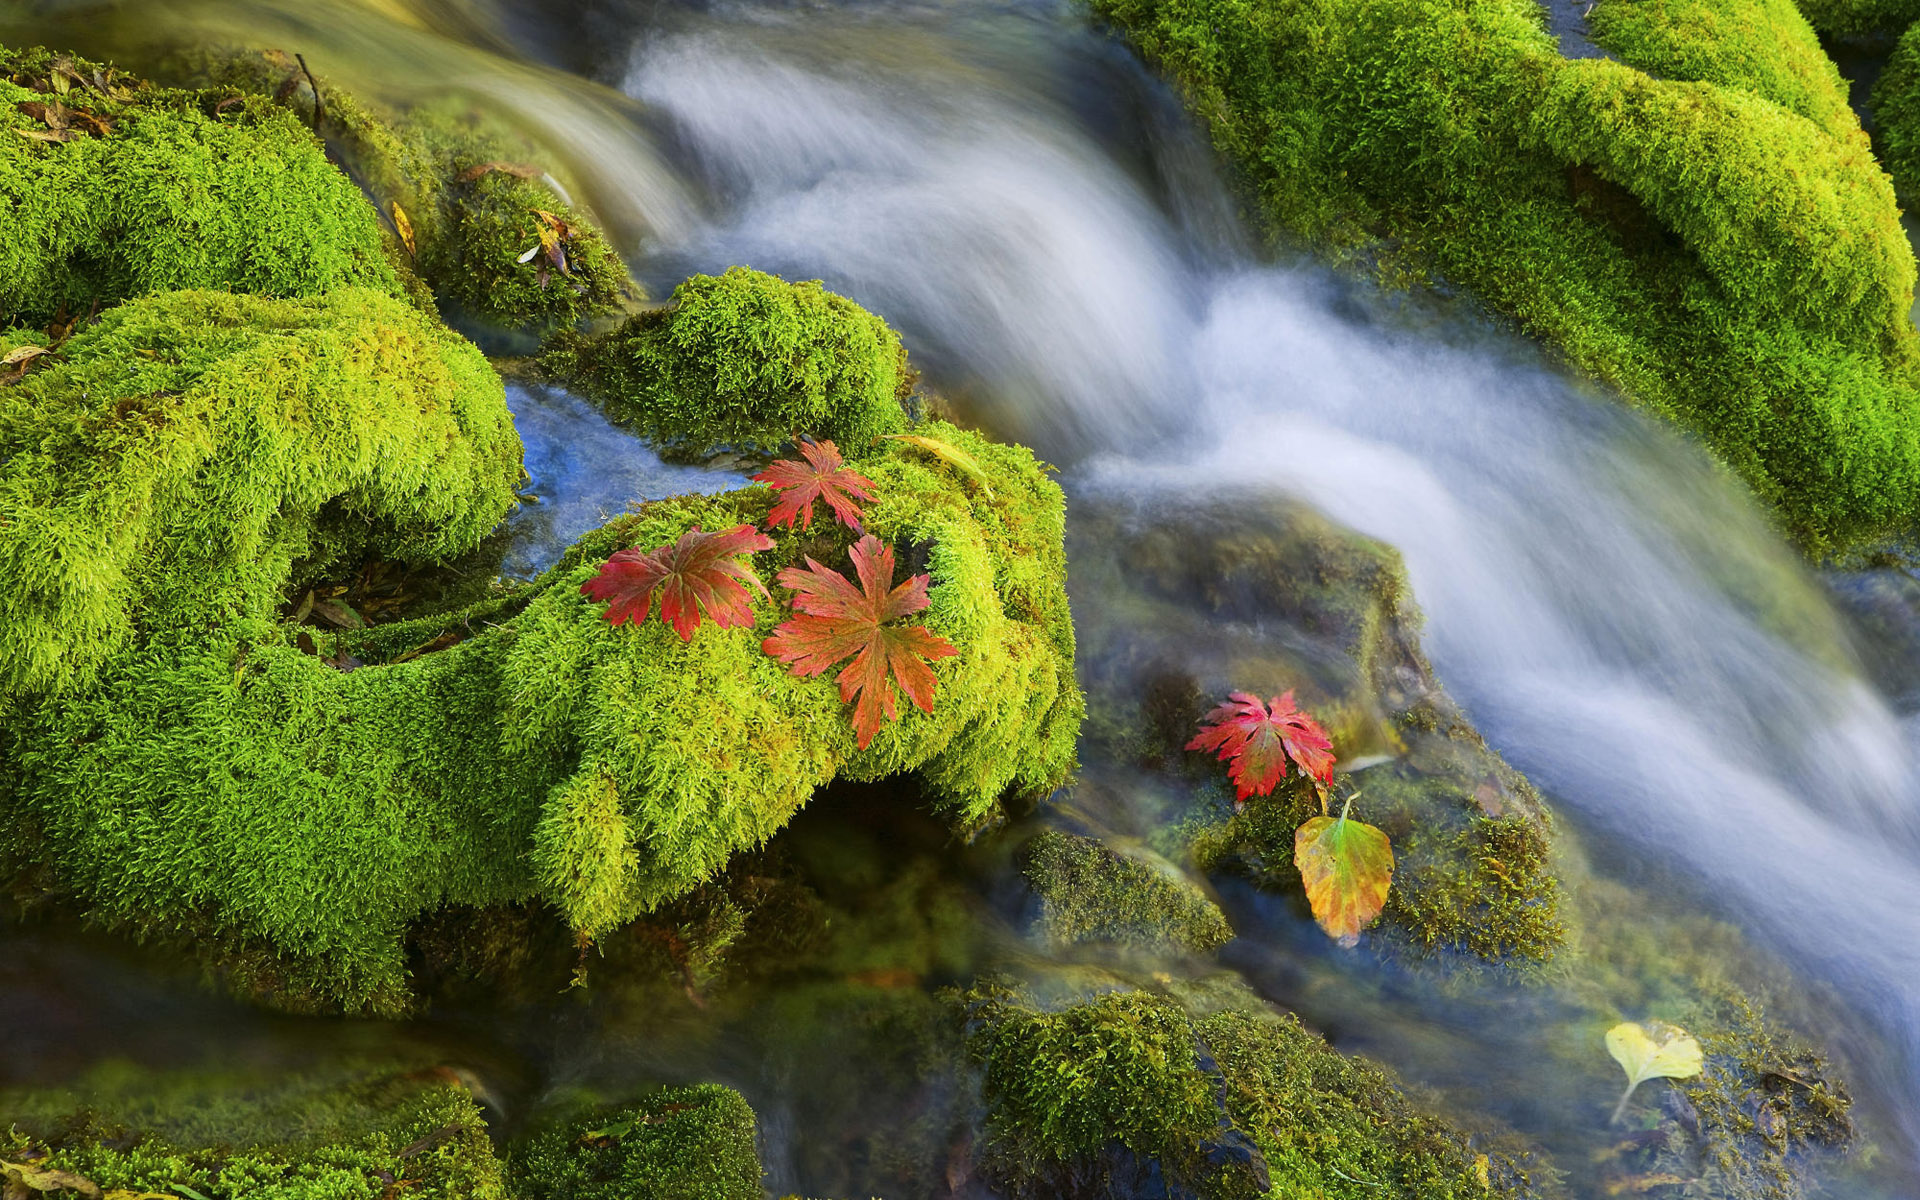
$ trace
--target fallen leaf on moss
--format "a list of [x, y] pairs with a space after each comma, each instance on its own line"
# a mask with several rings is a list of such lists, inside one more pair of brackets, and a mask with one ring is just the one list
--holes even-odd
[[594, 601], [608, 603], [604, 618], [615, 626], [631, 620], [636, 625], [646, 622], [654, 595], [659, 592], [661, 620], [672, 626], [683, 642], [689, 640], [704, 616], [723, 628], [754, 624], [747, 585], [765, 597], [767, 590], [741, 556], [773, 547], [772, 540], [745, 523], [728, 531], [703, 532], [695, 525], [673, 544], [645, 552], [633, 547], [614, 554], [595, 577], [582, 584], [580, 590]]
[[846, 466], [834, 442], [828, 440], [817, 442], [801, 442], [799, 448], [806, 461], [777, 460], [751, 479], [773, 487], [780, 495], [768, 517], [768, 527], [784, 525], [792, 529], [797, 519], [800, 528], [809, 530], [816, 500], [824, 500], [842, 524], [860, 531], [861, 500], [873, 501], [873, 481]]
[[17, 347], [0, 357], [0, 364], [7, 365], [15, 365], [52, 352], [48, 348], [32, 344], [28, 344]]
[[1640, 1083], [1653, 1078], [1683, 1079], [1698, 1075], [1704, 1066], [1703, 1052], [1697, 1040], [1681, 1028], [1664, 1022], [1650, 1021], [1645, 1023], [1623, 1022], [1607, 1030], [1605, 1044], [1610, 1054], [1626, 1073], [1628, 1084], [1609, 1122], [1618, 1122], [1624, 1112], [1627, 1102]]
[[7, 1180], [10, 1191], [15, 1182], [27, 1189], [43, 1193], [72, 1191], [91, 1200], [102, 1200], [102, 1190], [90, 1180], [76, 1174], [51, 1168], [42, 1168], [30, 1163], [19, 1164], [0, 1160], [0, 1176]]
[[410, 255], [417, 255], [416, 241], [412, 225], [407, 213], [396, 199], [390, 203], [391, 214], [396, 232]]
[[977, 458], [970, 453], [943, 440], [924, 435], [908, 434], [884, 435], [890, 440], [902, 441], [926, 451], [947, 462], [979, 484], [988, 499], [995, 499], [988, 481], [988, 476]]
[[932, 712], [936, 678], [928, 662], [959, 653], [951, 643], [922, 626], [889, 626], [884, 623], [928, 608], [929, 575], [916, 575], [894, 588], [895, 559], [891, 547], [867, 534], [849, 552], [861, 586], [808, 557], [806, 569], [783, 569], [778, 582], [795, 591], [794, 608], [799, 615], [779, 626], [762, 647], [766, 653], [789, 664], [792, 675], [814, 676], [851, 657], [852, 661], [836, 678], [843, 702], [855, 702], [853, 724], [860, 749], [868, 747], [883, 721], [896, 718], [895, 683], [922, 712]]
[[1360, 933], [1383, 909], [1395, 866], [1390, 840], [1383, 831], [1348, 817], [1344, 811], [1340, 817], [1315, 816], [1296, 830], [1295, 859], [1313, 914], [1324, 931], [1344, 946], [1356, 945]]

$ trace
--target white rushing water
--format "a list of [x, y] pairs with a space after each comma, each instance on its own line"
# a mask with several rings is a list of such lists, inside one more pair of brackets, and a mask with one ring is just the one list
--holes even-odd
[[658, 113], [712, 197], [708, 222], [673, 268], [715, 269], [736, 262], [828, 282], [906, 329], [915, 354], [1000, 432], [1036, 441], [1080, 492], [1122, 488], [1170, 498], [1242, 488], [1289, 492], [1404, 552], [1437, 668], [1495, 744], [1605, 842], [1703, 883], [1743, 925], [1773, 940], [1867, 1015], [1887, 1048], [1862, 1064], [1909, 1114], [1920, 1102], [1920, 782], [1910, 728], [1864, 680], [1825, 595], [1740, 489], [1679, 439], [1540, 366], [1516, 343], [1456, 319], [1443, 334], [1370, 318], [1322, 274], [1263, 266], [1231, 253], [1214, 216], [1227, 208], [1192, 141], [1153, 125], [1163, 99], [1096, 41], [1013, 16], [1052, 56], [1041, 71], [975, 29], [951, 35], [829, 18], [809, 12], [805, 32], [767, 15], [652, 37], [636, 51], [626, 89]]

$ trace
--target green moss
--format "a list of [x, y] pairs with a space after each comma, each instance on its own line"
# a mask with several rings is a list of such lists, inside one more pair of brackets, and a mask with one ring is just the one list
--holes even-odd
[[[154, 935], [213, 942], [263, 991], [391, 1011], [407, 1002], [400, 941], [407, 921], [443, 906], [546, 900], [583, 936], [598, 935], [712, 877], [736, 852], [764, 841], [825, 781], [916, 771], [963, 827], [991, 820], [1005, 791], [1046, 791], [1071, 769], [1082, 702], [1073, 677], [1073, 632], [1063, 587], [1062, 496], [1028, 452], [942, 425], [932, 429], [981, 460], [992, 491], [895, 442], [857, 461], [879, 488], [866, 528], [924, 560], [934, 579], [926, 622], [961, 650], [939, 664], [935, 712], [908, 711], [860, 751], [832, 678], [797, 679], [760, 650], [783, 608], [760, 601], [755, 629], [704, 628], [688, 643], [660, 623], [614, 629], [579, 589], [615, 549], [766, 518], [767, 489], [657, 503], [589, 535], [532, 588], [431, 619], [330, 634], [281, 622], [295, 564], [351, 552], [433, 559], [473, 545], [509, 506], [520, 467], [499, 383], [475, 352], [392, 299], [346, 291], [312, 303], [188, 293], [129, 303], [71, 339], [57, 364], [0, 393], [0, 588], [8, 706], [0, 813], [34, 831], [31, 858], [92, 915]], [[767, 578], [805, 554], [845, 567], [846, 531], [816, 525], [812, 534], [785, 533], [757, 565]]]
[[1849, 104], [1847, 85], [1805, 18], [1790, 0], [1732, 0], [1728, 3], [1705, 3], [1700, 0], [1608, 0], [1595, 6], [1587, 19], [1594, 40], [1625, 63], [1656, 78], [1686, 82], [1705, 82], [1748, 92], [1808, 118], [1840, 142], [1860, 143], [1866, 138]]
[[121, 1066], [100, 1068], [73, 1090], [0, 1092], [0, 1110], [7, 1113], [12, 1129], [0, 1135], [0, 1158], [78, 1174], [101, 1188], [180, 1195], [182, 1186], [227, 1200], [375, 1200], [401, 1186], [408, 1195], [450, 1200], [507, 1200], [510, 1193], [474, 1096], [446, 1067], [393, 1073], [342, 1063], [314, 1072], [265, 1074], [156, 1072]]
[[[397, 255], [429, 282], [439, 301], [454, 319], [538, 333], [618, 310], [633, 290], [626, 269], [591, 217], [569, 201], [539, 163], [541, 151], [478, 107], [452, 97], [397, 113], [320, 79], [320, 130], [345, 167], [381, 208]], [[311, 115], [313, 93], [300, 66], [283, 52], [210, 52], [174, 63], [176, 70], [215, 87], [263, 96], [285, 94], [287, 103]], [[541, 244], [542, 212], [564, 223], [564, 272], [545, 254], [520, 262], [523, 252]], [[403, 220], [413, 244], [398, 236]]]
[[911, 387], [903, 346], [884, 322], [815, 282], [790, 284], [760, 272], [734, 266], [720, 276], [694, 276], [676, 288], [666, 309], [637, 315], [620, 328], [593, 339], [563, 338], [546, 355], [546, 366], [565, 383], [602, 402], [611, 414], [649, 437], [697, 452], [723, 445], [773, 450], [802, 434], [834, 440], [848, 453], [880, 435], [901, 430], [906, 420], [899, 400]]
[[[102, 73], [106, 88], [72, 85], [45, 51], [0, 51], [0, 324], [43, 325], [60, 314], [81, 315], [133, 295], [200, 287], [297, 298], [348, 285], [397, 292], [399, 281], [383, 256], [378, 219], [350, 181], [327, 161], [322, 144], [292, 114], [255, 101], [221, 108], [210, 95], [160, 89]], [[57, 103], [94, 114], [105, 126], [72, 121], [82, 132], [62, 144], [21, 136], [49, 129], [22, 106]], [[54, 80], [72, 88], [62, 99]]]
[[1823, 35], [1834, 37], [1857, 38], [1878, 34], [1894, 34], [1920, 18], [1920, 4], [1912, 0], [1799, 0], [1798, 7], [1813, 27]]
[[1920, 195], [1920, 24], [1915, 24], [1901, 36], [1875, 86], [1872, 96], [1876, 146], [1902, 200], [1910, 207]]
[[1795, 20], [1736, 42], [1675, 10], [1623, 9], [1599, 30], [1653, 68], [1703, 80], [1656, 79], [1619, 62], [1562, 59], [1529, 0], [1366, 0], [1353, 4], [1231, 0], [1103, 0], [1095, 6], [1178, 80], [1278, 227], [1335, 253], [1387, 252], [1401, 265], [1447, 276], [1563, 349], [1576, 364], [1620, 385], [1633, 400], [1692, 429], [1740, 473], [1800, 541], [1820, 549], [1906, 529], [1920, 497], [1920, 356], [1908, 321], [1915, 271], [1887, 180], [1838, 106], [1832, 78]]
[[530, 1139], [512, 1158], [519, 1193], [531, 1200], [761, 1200], [761, 1168], [755, 1146], [755, 1114], [738, 1093], [716, 1084], [665, 1089], [631, 1105], [594, 1112]]
[[1049, 830], [1033, 838], [1024, 849], [1024, 873], [1043, 903], [1039, 926], [1044, 935], [1057, 943], [1114, 942], [1153, 948], [1178, 948], [1202, 952], [1218, 948], [1234, 935], [1219, 906], [1173, 868], [1119, 854], [1094, 839]]
[[1210, 1013], [1193, 1013], [1171, 998], [1142, 992], [1114, 992], [1045, 1012], [1020, 993], [987, 988], [968, 994], [969, 1048], [982, 1067], [989, 1144], [982, 1159], [992, 1178], [1018, 1195], [1061, 1195], [1070, 1179], [1083, 1187], [1147, 1168], [1209, 1200], [1262, 1196], [1275, 1200], [1308, 1195], [1341, 1200], [1385, 1194], [1435, 1200], [1538, 1195], [1527, 1162], [1502, 1152], [1478, 1155], [1462, 1132], [1408, 1098], [1386, 1072], [1364, 1060], [1341, 1056], [1291, 1018], [1268, 1012], [1251, 999]]

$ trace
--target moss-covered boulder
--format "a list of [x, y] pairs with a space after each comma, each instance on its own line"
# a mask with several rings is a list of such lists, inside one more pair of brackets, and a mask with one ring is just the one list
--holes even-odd
[[1908, 529], [1920, 498], [1920, 344], [1908, 319], [1916, 273], [1892, 194], [1804, 23], [1785, 7], [1756, 5], [1707, 18], [1700, 6], [1603, 0], [1594, 32], [1626, 61], [1562, 58], [1531, 0], [1386, 0], [1304, 5], [1265, 0], [1102, 0], [1094, 6], [1179, 82], [1278, 228], [1338, 254], [1385, 254], [1399, 269], [1448, 277], [1564, 350], [1577, 365], [1618, 384], [1637, 402], [1694, 430], [1779, 513], [1783, 524], [1808, 547], [1831, 547]]
[[399, 1194], [445, 1200], [506, 1200], [521, 1193], [509, 1187], [481, 1110], [460, 1072], [439, 1066], [399, 1069], [372, 1066], [346, 1057], [323, 1068], [306, 1070], [153, 1070], [123, 1065], [102, 1067], [68, 1088], [0, 1090], [0, 1191], [23, 1197], [109, 1195], [216, 1196], [224, 1200], [377, 1200]]
[[738, 1093], [717, 1084], [664, 1089], [632, 1104], [593, 1111], [542, 1132], [515, 1150], [512, 1161], [517, 1196], [530, 1200], [762, 1200], [761, 1169], [755, 1142], [755, 1114]]
[[[705, 626], [687, 642], [659, 622], [614, 628], [580, 590], [615, 550], [766, 519], [773, 497], [765, 488], [654, 503], [587, 536], [535, 585], [435, 617], [327, 635], [286, 622], [296, 568], [361, 555], [439, 558], [474, 544], [512, 503], [518, 451], [498, 382], [475, 352], [397, 301], [351, 291], [308, 302], [173, 293], [126, 304], [68, 341], [55, 364], [0, 392], [0, 596], [8, 646], [0, 803], [11, 860], [101, 919], [157, 936], [186, 936], [245, 962], [253, 986], [285, 1001], [392, 1010], [407, 1004], [401, 941], [407, 921], [448, 904], [486, 906], [541, 898], [594, 936], [695, 886], [777, 829], [826, 781], [915, 771], [964, 827], [990, 821], [1003, 792], [1051, 789], [1071, 767], [1081, 709], [1064, 583], [1063, 497], [1029, 452], [946, 426], [922, 426], [978, 461], [979, 480], [908, 444], [887, 441], [854, 461], [878, 485], [865, 527], [933, 577], [926, 624], [960, 651], [939, 663], [933, 712], [909, 708], [861, 749], [831, 678], [796, 678], [760, 648], [786, 605], [759, 600], [754, 629]], [[844, 568], [851, 531], [783, 531], [757, 565], [766, 578], [808, 556]]]
[[1100, 791], [1080, 804], [1147, 831], [1147, 843], [1169, 858], [1211, 870], [1247, 874], [1267, 888], [1300, 897], [1293, 831], [1320, 808], [1316, 792], [1296, 775], [1269, 796], [1236, 805], [1224, 768], [1211, 755], [1184, 750], [1206, 712], [1233, 689], [1276, 695], [1289, 689], [1327, 726], [1341, 760], [1364, 768], [1338, 780], [1340, 794], [1359, 790], [1352, 813], [1389, 833], [1397, 865], [1384, 916], [1367, 935], [1371, 946], [1412, 957], [1525, 966], [1549, 961], [1565, 942], [1550, 812], [1526, 780], [1487, 745], [1439, 683], [1419, 644], [1420, 619], [1398, 554], [1290, 500], [1242, 496], [1151, 509], [1092, 498], [1077, 503], [1073, 585], [1102, 597], [1081, 610], [1083, 675], [1095, 700], [1082, 787]]
[[1872, 97], [1876, 147], [1902, 200], [1910, 208], [1920, 196], [1920, 23], [1905, 29], [1874, 86]]
[[543, 363], [559, 380], [602, 403], [611, 415], [649, 438], [696, 454], [722, 445], [773, 450], [801, 434], [834, 441], [850, 451], [906, 426], [902, 402], [914, 382], [899, 338], [883, 321], [815, 282], [791, 284], [764, 273], [735, 266], [719, 276], [694, 276], [676, 288], [666, 307], [641, 314], [614, 330], [593, 338], [563, 337], [548, 351]]
[[1018, 990], [984, 986], [964, 997], [968, 1049], [981, 1068], [987, 1137], [980, 1163], [993, 1181], [1015, 1196], [1084, 1197], [1141, 1193], [1151, 1180], [1160, 1193], [1221, 1200], [1314, 1195], [1336, 1198], [1394, 1195], [1436, 1200], [1554, 1195], [1553, 1175], [1523, 1154], [1480, 1151], [1460, 1129], [1406, 1095], [1389, 1074], [1365, 1060], [1341, 1056], [1291, 1018], [1271, 1011], [1243, 992], [1234, 1004], [1191, 1009], [1169, 995], [1117, 990], [1048, 1009]]
[[1049, 829], [1033, 838], [1022, 850], [1023, 872], [1042, 904], [1037, 928], [1044, 938], [1056, 944], [1109, 943], [1159, 950], [1211, 951], [1231, 939], [1233, 931], [1218, 907], [1200, 888], [1169, 864], [1118, 852], [1094, 839]]
[[379, 220], [356, 187], [328, 161], [322, 143], [294, 114], [257, 99], [224, 104], [216, 95], [151, 87], [101, 66], [39, 50], [0, 50], [0, 328], [80, 317], [129, 297], [176, 289], [213, 289], [298, 298], [349, 285], [397, 293], [401, 283], [384, 256]]
[[312, 123], [346, 170], [379, 208], [400, 258], [426, 281], [448, 316], [461, 324], [537, 334], [619, 310], [636, 292], [623, 263], [598, 226], [542, 164], [542, 151], [483, 108], [455, 96], [397, 111], [308, 74], [294, 59], [280, 51], [221, 51], [177, 55], [169, 69], [217, 94], [272, 97]]

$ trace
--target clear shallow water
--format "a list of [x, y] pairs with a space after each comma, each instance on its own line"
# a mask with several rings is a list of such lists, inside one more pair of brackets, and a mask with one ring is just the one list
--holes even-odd
[[564, 391], [516, 382], [507, 386], [507, 400], [524, 447], [523, 461], [528, 477], [522, 489], [522, 506], [508, 519], [508, 543], [500, 573], [528, 580], [551, 566], [575, 539], [643, 501], [693, 493], [708, 494], [744, 487], [747, 478], [740, 473], [700, 466], [670, 464], [631, 434], [613, 425], [591, 404]]
[[[1900, 671], [1875, 661], [1872, 683], [1829, 596], [1732, 483], [1676, 437], [1544, 366], [1534, 352], [1459, 306], [1383, 298], [1310, 268], [1259, 262], [1202, 144], [1165, 91], [1070, 12], [1045, 6], [780, 10], [723, 4], [700, 14], [603, 10], [592, 55], [624, 95], [582, 86], [594, 104], [546, 105], [569, 89], [551, 73], [453, 50], [415, 29], [390, 56], [451, 63], [509, 106], [534, 112], [571, 159], [598, 163], [641, 271], [655, 284], [736, 263], [827, 281], [902, 327], [919, 364], [977, 420], [1059, 462], [1076, 504], [1126, 496], [1149, 514], [1230, 489], [1296, 497], [1402, 550], [1427, 620], [1426, 645], [1441, 676], [1500, 750], [1550, 792], [1604, 868], [1685, 905], [1703, 902], [1786, 955], [1839, 996], [1834, 1034], [1891, 1150], [1908, 1158], [1920, 1135], [1920, 796], [1911, 704], [1886, 698]], [[1228, 960], [1336, 1038], [1487, 1107], [1543, 1138], [1571, 1111], [1529, 1049], [1551, 1029], [1551, 1013], [1517, 1014], [1496, 997], [1445, 1009], [1409, 982], [1375, 976], [1257, 897], [1227, 896], [1245, 935]], [[529, 403], [517, 397], [536, 482], [552, 499], [521, 529], [529, 566], [626, 494], [675, 484], [566, 402]], [[780, 1081], [752, 1047], [708, 1044], [706, 1063], [764, 1107], [777, 1131], [772, 1184], [826, 1191], [819, 1130], [804, 1122], [806, 1071]], [[673, 1075], [650, 1032], [600, 1025], [589, 1037], [523, 1036], [552, 1079]], [[469, 1014], [464, 1028], [477, 1044], [509, 1037]], [[1105, 816], [1125, 805], [1090, 794], [1074, 802]], [[575, 27], [552, 17], [550, 46]]]

